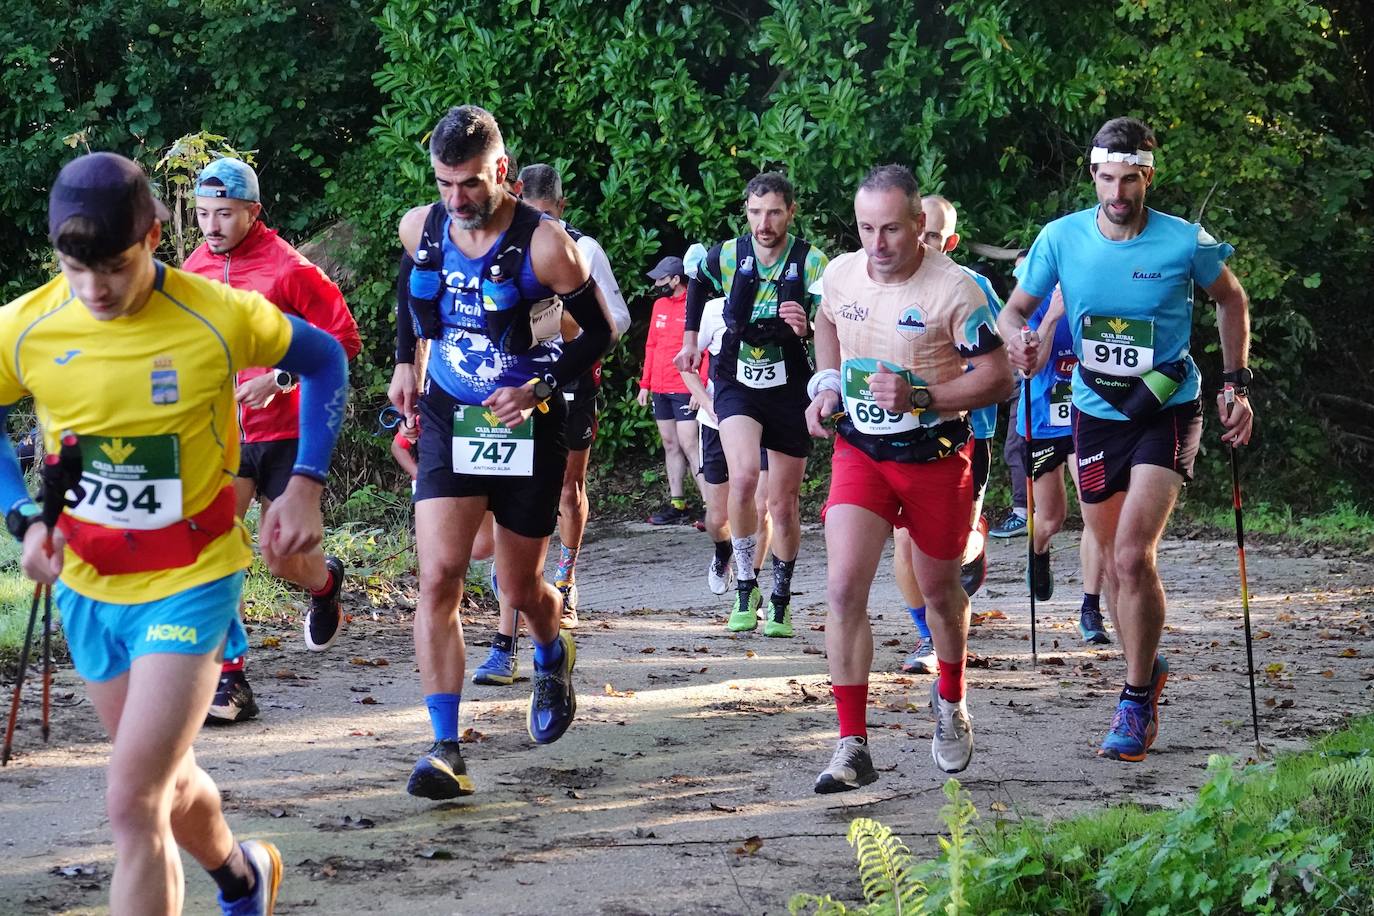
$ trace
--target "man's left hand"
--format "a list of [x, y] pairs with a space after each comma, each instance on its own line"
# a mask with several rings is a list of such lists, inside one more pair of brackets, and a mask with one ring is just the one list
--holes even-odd
[[810, 334], [810, 323], [806, 312], [799, 302], [788, 301], [780, 303], [777, 315], [785, 321], [798, 337], [807, 338]]
[[260, 409], [266, 407], [281, 390], [276, 383], [274, 372], [270, 371], [252, 378], [237, 386], [235, 394], [236, 401], [242, 406], [254, 409]]
[[904, 376], [893, 372], [880, 362], [878, 369], [870, 376], [868, 384], [874, 403], [886, 410], [900, 414], [911, 410], [910, 397], [911, 385]]
[[531, 386], [497, 388], [482, 404], [487, 407], [509, 428], [514, 429], [529, 418], [538, 403]]
[[302, 475], [293, 475], [282, 495], [272, 502], [263, 518], [259, 534], [259, 542], [264, 555], [286, 556], [310, 552], [322, 542], [322, 514], [319, 506], [324, 484]]

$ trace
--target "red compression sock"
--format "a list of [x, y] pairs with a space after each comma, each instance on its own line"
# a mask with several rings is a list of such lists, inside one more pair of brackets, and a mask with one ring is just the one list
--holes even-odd
[[866, 708], [868, 692], [868, 683], [852, 685], [832, 685], [832, 692], [835, 699], [839, 723], [840, 738], [851, 736], [867, 737], [866, 718]]
[[941, 698], [949, 702], [958, 702], [964, 698], [965, 690], [965, 659], [952, 663], [937, 658], [938, 666], [938, 692]]

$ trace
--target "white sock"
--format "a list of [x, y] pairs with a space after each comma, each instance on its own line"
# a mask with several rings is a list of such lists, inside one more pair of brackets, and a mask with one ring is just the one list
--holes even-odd
[[737, 577], [740, 581], [756, 580], [754, 564], [757, 543], [755, 534], [744, 537], [732, 537]]

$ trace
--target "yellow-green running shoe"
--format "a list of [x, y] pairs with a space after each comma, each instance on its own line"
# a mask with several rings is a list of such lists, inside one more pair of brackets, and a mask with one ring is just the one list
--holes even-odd
[[756, 579], [737, 583], [736, 595], [728, 623], [728, 629], [733, 632], [754, 631], [758, 623], [758, 611], [763, 600]]

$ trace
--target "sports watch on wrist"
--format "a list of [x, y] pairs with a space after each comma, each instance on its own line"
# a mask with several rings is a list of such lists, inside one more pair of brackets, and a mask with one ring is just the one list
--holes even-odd
[[554, 394], [554, 388], [545, 378], [537, 378], [533, 380], [531, 387], [536, 400], [541, 402], [546, 401]]
[[925, 410], [930, 408], [933, 400], [928, 388], [923, 386], [914, 386], [910, 389], [909, 398], [909, 403], [912, 410]]
[[1248, 395], [1248, 391], [1253, 381], [1253, 371], [1246, 367], [1223, 373], [1223, 382], [1233, 387], [1237, 394], [1244, 396]]
[[274, 382], [281, 392], [287, 392], [294, 388], [297, 383], [296, 377], [288, 371], [280, 369], [276, 369], [274, 376]]
[[41, 508], [33, 502], [26, 501], [8, 511], [6, 515], [6, 527], [10, 534], [17, 540], [22, 542], [30, 526], [41, 518]]

